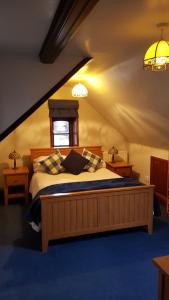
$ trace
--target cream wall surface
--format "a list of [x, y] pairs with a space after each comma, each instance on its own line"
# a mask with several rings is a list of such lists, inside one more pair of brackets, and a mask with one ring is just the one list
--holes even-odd
[[133, 164], [133, 168], [136, 172], [140, 174], [139, 178], [141, 182], [149, 183], [150, 181], [150, 156], [154, 156], [165, 159], [169, 159], [169, 153], [168, 151], [164, 149], [160, 149], [147, 146], [144, 145], [134, 144], [131, 143], [129, 146], [129, 153], [130, 163]]
[[[80, 146], [89, 145], [87, 146], [96, 145], [102, 145], [103, 150], [108, 150], [111, 146], [115, 145], [121, 149], [125, 151], [128, 147], [128, 143], [124, 138], [113, 126], [105, 117], [92, 106], [90, 104], [90, 93], [88, 98], [83, 98], [79, 99], [79, 142]], [[50, 98], [54, 99], [78, 99], [71, 96], [71, 89], [69, 85], [62, 88]]]
[[[140, 174], [140, 180], [147, 183], [149, 182], [150, 170], [150, 156], [152, 155], [166, 159], [169, 157], [169, 152], [164, 149], [155, 148], [134, 143], [128, 144], [124, 138], [100, 113], [96, 111], [94, 107], [90, 105], [89, 100], [83, 98], [79, 100], [79, 135], [80, 137], [79, 142], [80, 146], [88, 145], [102, 145], [104, 151], [107, 151], [112, 145], [116, 145], [121, 150], [125, 150], [129, 151], [129, 162], [133, 164], [133, 170]], [[13, 161], [8, 159], [8, 154], [15, 149], [17, 151], [21, 154], [23, 160], [17, 160], [17, 165], [28, 164], [29, 166], [29, 156], [30, 154], [29, 149], [39, 147], [49, 147], [50, 145], [49, 127], [48, 106], [47, 102], [46, 102], [26, 120], [11, 134], [1, 142], [0, 147], [0, 186], [2, 186], [2, 170], [4, 167], [13, 166]], [[54, 99], [72, 99], [71, 94], [71, 88], [68, 86], [61, 89], [51, 97]]]
[[129, 143], [141, 144], [160, 149], [169, 149], [169, 110], [168, 87], [168, 72], [145, 72], [142, 67], [142, 59], [143, 53], [141, 52], [131, 59], [123, 61], [96, 75], [94, 85], [92, 80], [86, 78], [90, 94], [89, 103], [102, 115], [109, 121], [116, 130], [124, 136]]
[[[13, 161], [8, 159], [8, 154], [15, 149], [15, 150], [21, 154], [23, 160], [17, 160], [17, 166], [24, 164], [29, 165], [30, 161], [29, 154], [30, 156], [30, 148], [43, 147], [50, 147], [50, 130], [48, 112], [48, 103], [46, 102], [35, 112], [17, 128], [14, 132], [1, 142], [0, 147], [0, 184], [2, 187], [2, 170], [4, 167], [13, 166]], [[89, 145], [102, 145], [104, 151], [109, 149], [111, 146], [115, 145], [120, 148], [118, 149], [125, 150], [129, 147], [123, 136], [116, 131], [111, 124], [107, 121], [90, 105], [86, 99], [79, 99], [79, 146]], [[52, 99], [72, 99], [70, 91], [70, 88], [62, 88], [56, 93], [52, 96]]]

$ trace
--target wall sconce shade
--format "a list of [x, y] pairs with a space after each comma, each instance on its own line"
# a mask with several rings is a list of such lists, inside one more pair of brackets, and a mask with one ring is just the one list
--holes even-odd
[[8, 157], [9, 159], [13, 159], [14, 161], [14, 165], [13, 169], [16, 169], [16, 160], [21, 158], [20, 154], [18, 153], [14, 150], [14, 151], [10, 153]]
[[87, 97], [88, 95], [88, 91], [87, 89], [83, 84], [79, 83], [75, 85], [72, 90], [72, 96], [75, 97], [81, 97], [79, 98], [83, 97]]
[[144, 70], [157, 71], [163, 71], [169, 69], [169, 45], [168, 41], [164, 40], [162, 36], [163, 30], [162, 32], [164, 26], [168, 26], [168, 23], [160, 23], [156, 25], [159, 27], [161, 27], [161, 39], [158, 41], [152, 44], [148, 49], [144, 57]]

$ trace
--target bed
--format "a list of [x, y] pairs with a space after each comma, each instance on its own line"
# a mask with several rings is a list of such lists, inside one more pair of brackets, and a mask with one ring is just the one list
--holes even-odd
[[[41, 225], [42, 247], [42, 252], [47, 251], [49, 241], [62, 238], [69, 237], [78, 236], [95, 233], [120, 229], [129, 228], [140, 226], [146, 226], [149, 234], [151, 234], [153, 229], [153, 185], [138, 185], [131, 186], [95, 189], [71, 192], [40, 195], [41, 211]], [[37, 149], [31, 149], [31, 159], [32, 161], [38, 157], [49, 155], [54, 152], [55, 148], [41, 148]], [[84, 148], [84, 147], [83, 147], [58, 148], [62, 155], [67, 155], [70, 151], [72, 149], [81, 154]], [[98, 156], [102, 157], [102, 153], [101, 146], [94, 146], [92, 147], [85, 147], [87, 149]], [[118, 180], [119, 176], [108, 170], [109, 176]], [[31, 181], [31, 187], [33, 178], [35, 178], [36, 174], [34, 174]], [[35, 187], [34, 196], [37, 191]], [[100, 179], [104, 177], [102, 174]]]

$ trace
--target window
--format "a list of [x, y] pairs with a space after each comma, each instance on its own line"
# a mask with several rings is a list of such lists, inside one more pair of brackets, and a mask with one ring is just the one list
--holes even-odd
[[77, 123], [78, 125], [78, 120], [76, 119], [71, 119], [67, 118], [63, 119], [51, 118], [51, 128], [50, 132], [51, 140], [51, 145], [52, 147], [61, 146], [74, 146], [78, 145], [78, 128]]
[[78, 145], [78, 109], [79, 105], [78, 101], [74, 100], [55, 100], [49, 99], [51, 100], [48, 100], [49, 111], [50, 123], [50, 131], [51, 145], [52, 147], [63, 146], [74, 146]]
[[65, 120], [66, 121], [61, 120], [55, 121], [53, 121], [53, 129], [54, 141], [54, 145], [58, 146], [63, 145], [67, 145], [71, 144], [69, 142], [69, 131], [70, 133], [69, 126], [69, 121]]

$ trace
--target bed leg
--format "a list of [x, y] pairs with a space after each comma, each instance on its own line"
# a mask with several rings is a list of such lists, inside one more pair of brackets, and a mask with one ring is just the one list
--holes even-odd
[[41, 201], [41, 231], [42, 251], [42, 252], [46, 252], [48, 249], [48, 241], [49, 243], [48, 234], [48, 223], [49, 215], [50, 205], [49, 207], [46, 201]]
[[149, 201], [149, 213], [147, 221], [148, 221], [147, 228], [148, 233], [150, 236], [153, 232], [153, 189], [150, 194], [150, 200], [152, 201]]
[[153, 222], [149, 223], [147, 227], [148, 231], [148, 234], [151, 235], [153, 231], [153, 223], [151, 223]]
[[48, 249], [48, 240], [47, 239], [42, 237], [42, 252], [46, 252]]

